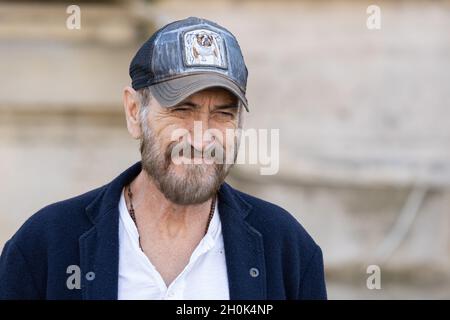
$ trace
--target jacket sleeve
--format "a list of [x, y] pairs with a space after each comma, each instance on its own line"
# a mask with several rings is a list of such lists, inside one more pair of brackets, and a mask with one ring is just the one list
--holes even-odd
[[302, 280], [300, 286], [299, 295], [299, 299], [308, 300], [326, 300], [327, 296], [325, 280], [323, 259], [322, 252], [318, 245], [315, 252], [309, 262], [308, 265], [301, 278]]
[[19, 248], [10, 239], [6, 244], [0, 257], [0, 300], [14, 300], [25, 299], [23, 300], [39, 299], [39, 295], [34, 282], [29, 265], [28, 264]]

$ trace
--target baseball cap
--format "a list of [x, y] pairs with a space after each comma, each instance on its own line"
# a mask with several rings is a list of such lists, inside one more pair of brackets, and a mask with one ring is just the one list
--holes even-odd
[[136, 90], [149, 87], [151, 93], [163, 107], [169, 107], [175, 105], [196, 92], [211, 87], [223, 87], [239, 98], [248, 112], [248, 103], [245, 95], [248, 73], [239, 44], [233, 34], [216, 23], [205, 19], [194, 17], [190, 17], [185, 19], [176, 21], [166, 25], [154, 33], [139, 49], [130, 64], [129, 73], [132, 80], [132, 87]]

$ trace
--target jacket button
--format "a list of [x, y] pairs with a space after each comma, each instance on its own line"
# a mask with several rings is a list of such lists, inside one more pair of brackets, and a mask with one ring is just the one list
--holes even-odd
[[92, 272], [88, 272], [85, 277], [87, 277], [85, 278], [89, 281], [93, 281], [95, 278], [95, 273], [91, 271]]
[[253, 276], [254, 278], [259, 276], [259, 270], [256, 268], [250, 268], [249, 272], [252, 278]]

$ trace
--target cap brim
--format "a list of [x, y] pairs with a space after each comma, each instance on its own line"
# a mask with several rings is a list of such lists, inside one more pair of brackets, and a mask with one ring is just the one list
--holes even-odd
[[243, 104], [246, 110], [249, 111], [247, 99], [241, 89], [232, 81], [224, 76], [209, 72], [211, 73], [207, 73], [186, 75], [186, 76], [169, 80], [153, 85], [149, 87], [151, 93], [162, 107], [171, 107], [182, 101], [191, 95], [201, 90], [212, 87], [221, 87], [227, 89], [237, 97]]

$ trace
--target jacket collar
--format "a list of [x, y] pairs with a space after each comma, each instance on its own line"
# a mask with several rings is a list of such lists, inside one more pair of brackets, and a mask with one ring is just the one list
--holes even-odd
[[[141, 163], [137, 162], [104, 187], [99, 194], [86, 208], [86, 213], [94, 226], [79, 238], [80, 254], [80, 265], [83, 276], [90, 272], [95, 272], [95, 278], [91, 281], [82, 276], [82, 299], [117, 299], [118, 287], [119, 245], [118, 228], [119, 215], [118, 204], [123, 187], [132, 181], [141, 172]], [[252, 209], [251, 205], [239, 196], [238, 192], [224, 182], [218, 191], [219, 211], [222, 225], [229, 285], [230, 299], [266, 299], [266, 279], [262, 235], [245, 220]]]

